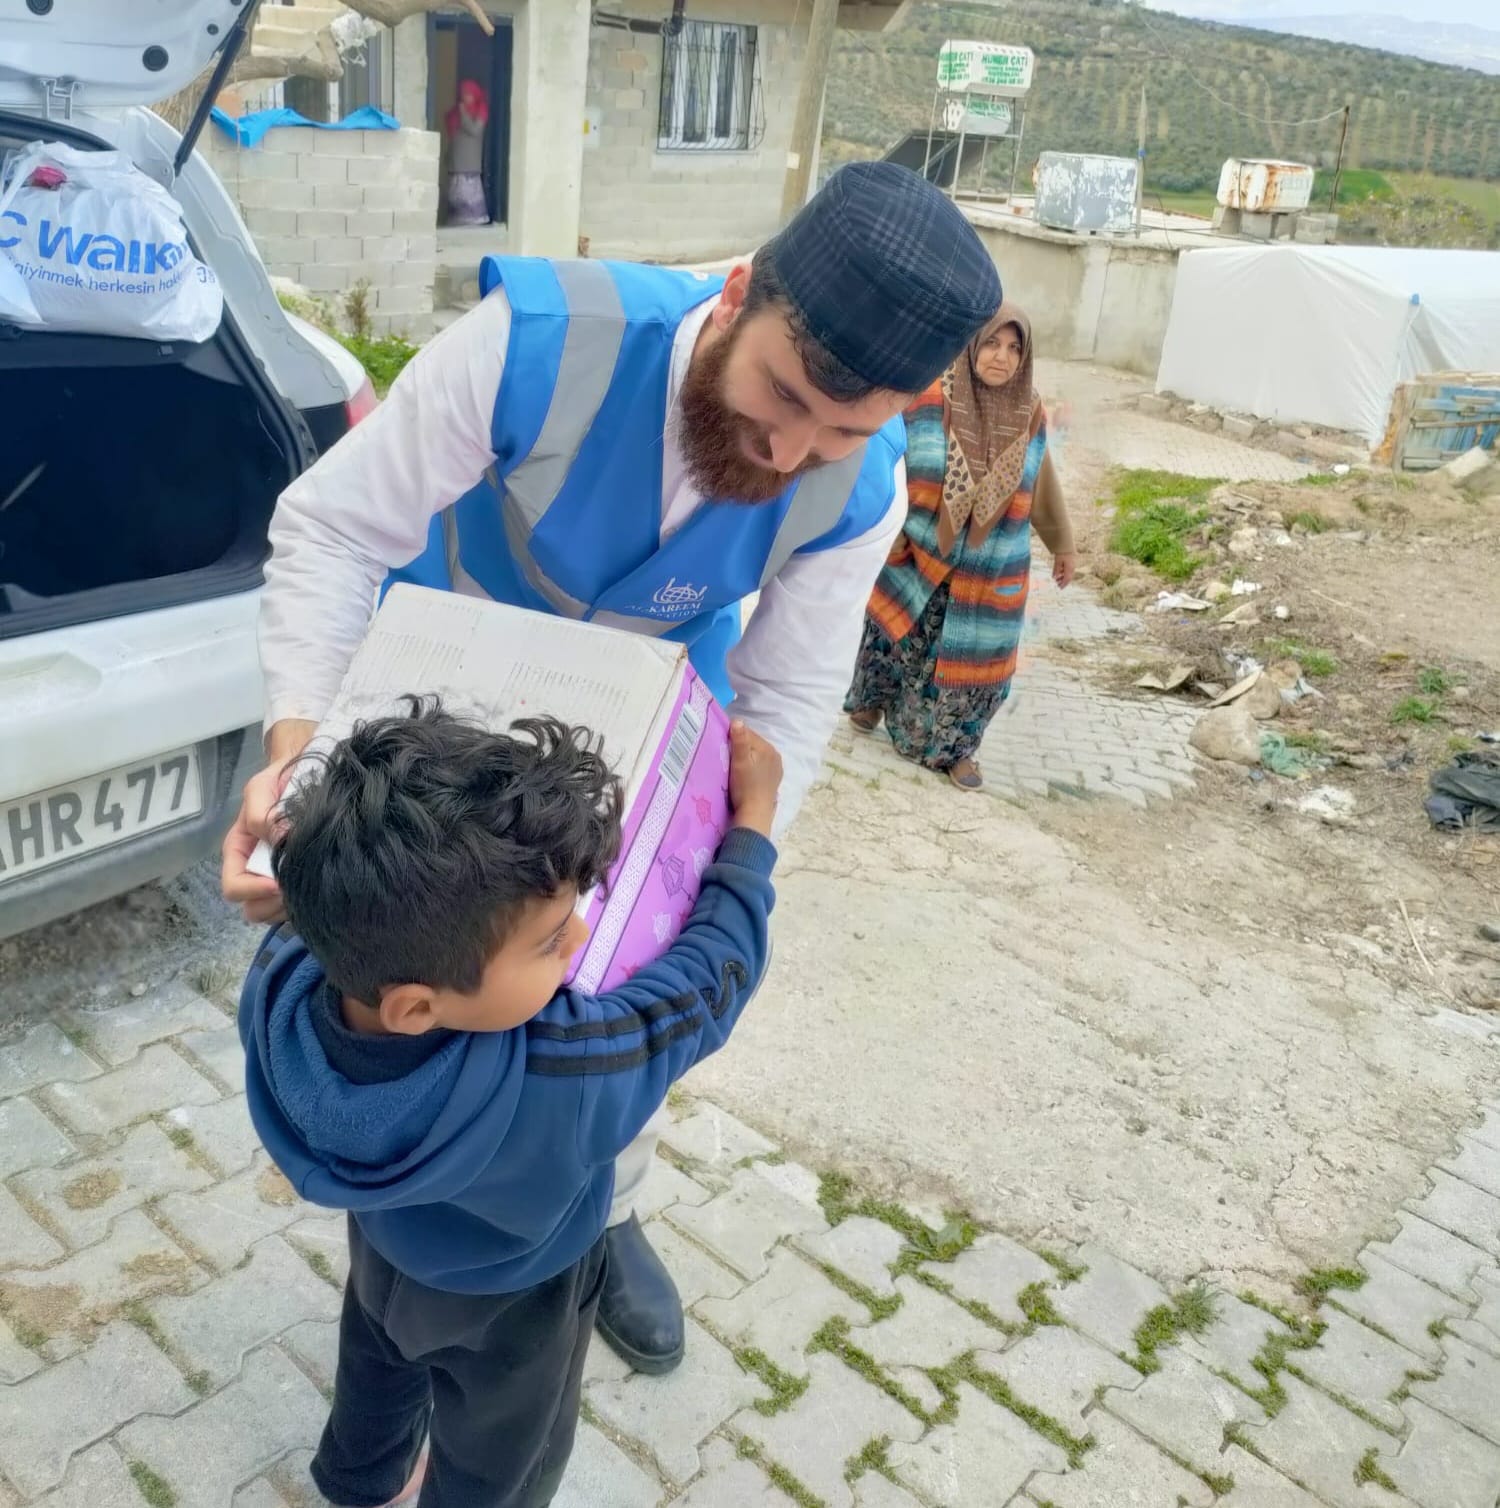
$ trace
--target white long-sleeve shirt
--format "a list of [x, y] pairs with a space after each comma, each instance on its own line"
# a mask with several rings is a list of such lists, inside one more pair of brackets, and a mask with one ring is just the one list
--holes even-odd
[[[270, 723], [288, 719], [320, 720], [329, 708], [371, 618], [380, 584], [390, 569], [411, 562], [425, 547], [431, 519], [475, 486], [492, 463], [491, 422], [508, 344], [511, 307], [500, 289], [424, 348], [406, 368], [381, 406], [282, 494], [270, 525], [271, 552], [259, 624], [259, 641]], [[737, 716], [779, 748], [786, 768], [777, 827], [789, 824], [814, 779], [851, 675], [869, 592], [906, 513], [905, 464], [897, 464], [887, 513], [870, 531], [831, 549], [793, 556], [763, 592], [727, 665]], [[711, 298], [688, 314], [675, 337], [664, 427], [662, 539], [674, 533], [704, 501], [689, 481], [677, 434], [678, 396], [698, 336], [717, 300]]]

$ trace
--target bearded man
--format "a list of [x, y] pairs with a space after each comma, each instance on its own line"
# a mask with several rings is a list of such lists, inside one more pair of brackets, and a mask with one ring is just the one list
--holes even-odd
[[[679, 641], [714, 694], [781, 751], [786, 769], [778, 821], [784, 830], [813, 780], [848, 683], [871, 587], [906, 514], [903, 406], [947, 368], [1000, 306], [1003, 289], [991, 259], [955, 205], [919, 176], [878, 162], [841, 169], [778, 236], [721, 280], [678, 269], [602, 262], [489, 257], [482, 268], [483, 301], [414, 358], [381, 406], [283, 494], [273, 517], [259, 636], [268, 707], [267, 768], [248, 783], [241, 812], [224, 845], [223, 892], [256, 921], [280, 916], [277, 888], [245, 867], [257, 839], [266, 835], [288, 770], [330, 705], [366, 629], [382, 582], [398, 578]], [[677, 1290], [633, 1212], [658, 1140], [653, 1124], [618, 1162], [598, 1323], [605, 1340], [640, 1372], [667, 1372], [682, 1359], [685, 1327]], [[760, 594], [742, 633], [742, 599]]]

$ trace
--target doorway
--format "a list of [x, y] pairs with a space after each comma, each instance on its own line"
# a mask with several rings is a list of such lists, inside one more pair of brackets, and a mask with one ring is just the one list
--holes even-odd
[[439, 133], [442, 144], [440, 162], [439, 226], [455, 223], [448, 192], [454, 162], [453, 143], [447, 117], [458, 102], [460, 85], [470, 81], [479, 85], [487, 96], [488, 118], [483, 132], [481, 173], [486, 211], [494, 225], [505, 225], [508, 212], [511, 93], [514, 33], [509, 19], [493, 16], [494, 36], [486, 36], [478, 24], [465, 16], [433, 15], [428, 18], [428, 128]]

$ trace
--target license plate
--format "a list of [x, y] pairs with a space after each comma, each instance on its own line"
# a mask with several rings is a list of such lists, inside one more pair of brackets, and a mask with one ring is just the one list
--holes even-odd
[[197, 750], [188, 748], [131, 764], [0, 805], [0, 886], [27, 874], [127, 841], [202, 813], [203, 803]]

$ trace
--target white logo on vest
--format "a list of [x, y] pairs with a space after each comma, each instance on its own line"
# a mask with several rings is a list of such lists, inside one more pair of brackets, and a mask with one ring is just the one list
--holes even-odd
[[653, 593], [651, 612], [655, 615], [676, 617], [692, 615], [701, 607], [708, 593], [708, 587], [697, 588], [688, 583], [678, 584], [673, 577]]

